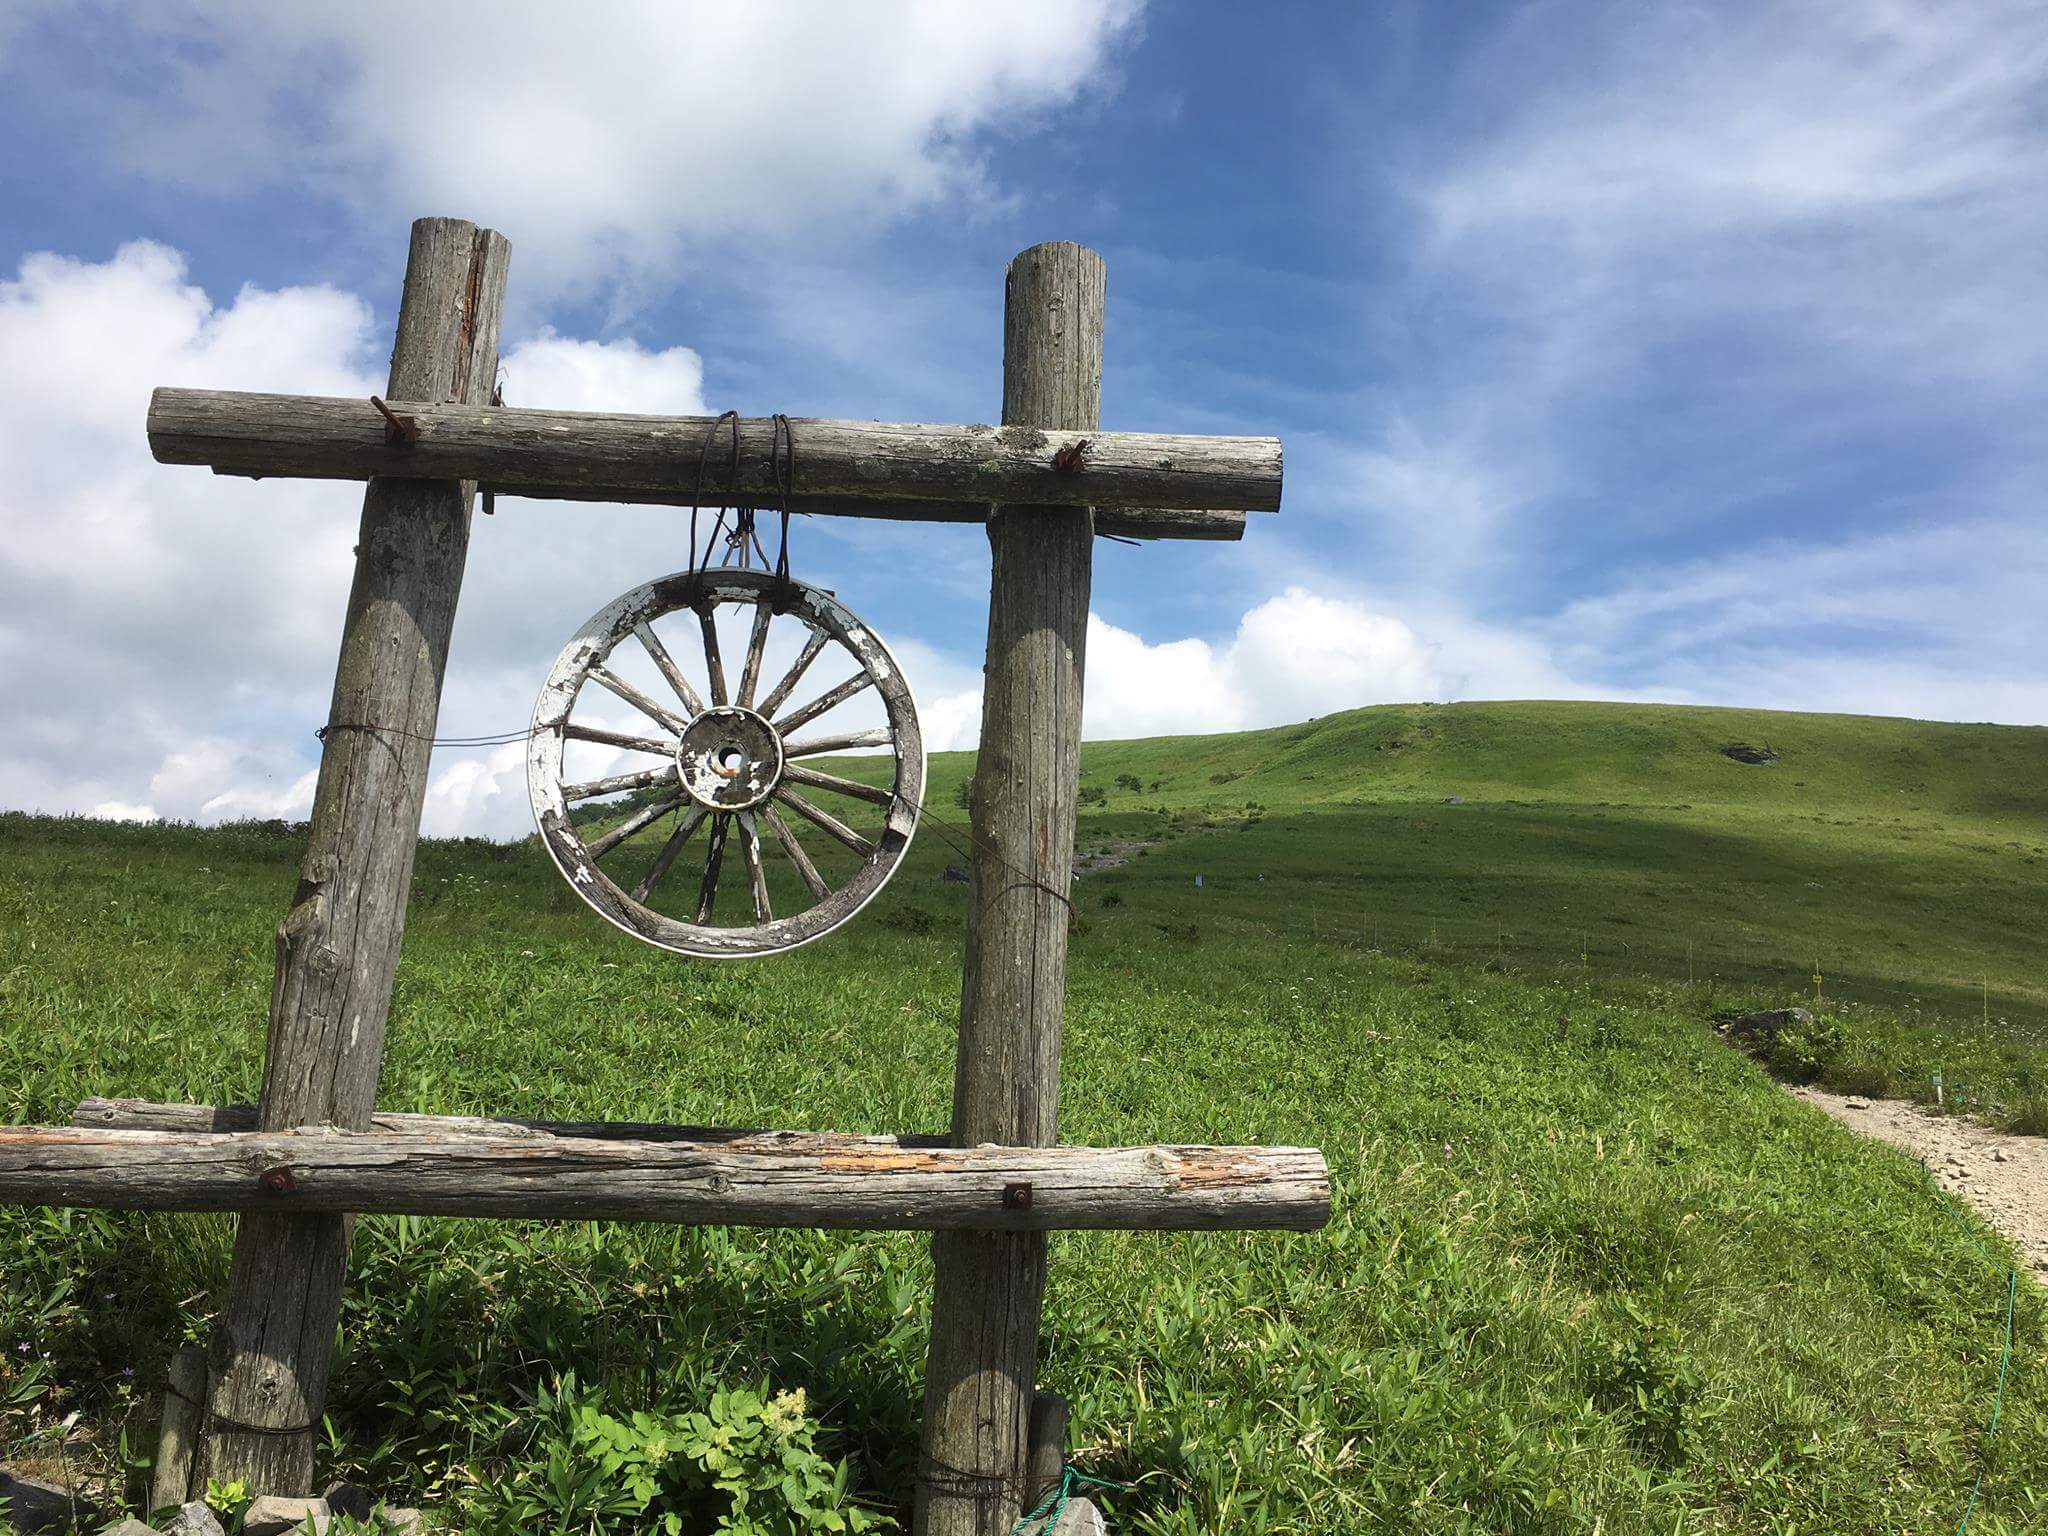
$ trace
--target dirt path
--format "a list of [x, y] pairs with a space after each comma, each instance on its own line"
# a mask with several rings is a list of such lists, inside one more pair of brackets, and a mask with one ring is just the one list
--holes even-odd
[[1909, 1103], [1836, 1095], [1807, 1087], [1791, 1092], [1859, 1132], [1898, 1146], [1928, 1165], [1940, 1187], [1971, 1203], [1987, 1223], [2005, 1234], [2037, 1272], [2048, 1272], [2048, 1138], [2000, 1134], [1960, 1117], [1938, 1116]]

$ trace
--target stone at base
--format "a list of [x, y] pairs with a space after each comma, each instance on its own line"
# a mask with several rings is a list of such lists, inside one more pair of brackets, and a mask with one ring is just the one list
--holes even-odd
[[91, 1520], [93, 1512], [88, 1505], [65, 1488], [39, 1478], [19, 1476], [0, 1470], [0, 1517], [22, 1533], [70, 1530], [75, 1523], [82, 1525]]
[[202, 1501], [194, 1500], [179, 1506], [165, 1528], [166, 1536], [224, 1536], [224, 1528], [212, 1509]]
[[424, 1536], [426, 1528], [423, 1513], [419, 1508], [379, 1506], [378, 1517], [394, 1536]]
[[128, 1517], [115, 1524], [108, 1526], [101, 1532], [99, 1536], [157, 1536], [151, 1527], [134, 1517]]
[[254, 1500], [245, 1512], [242, 1528], [243, 1536], [282, 1536], [301, 1529], [313, 1536], [324, 1536], [332, 1517], [327, 1501], [321, 1498], [292, 1498], [265, 1496]]
[[359, 1485], [337, 1482], [325, 1491], [324, 1497], [332, 1513], [365, 1523], [369, 1521], [377, 1504], [376, 1498], [370, 1490]]
[[1035, 1521], [1021, 1528], [1018, 1536], [1107, 1536], [1106, 1523], [1098, 1508], [1087, 1497], [1074, 1497], [1069, 1500], [1060, 1513], [1058, 1524], [1048, 1531], [1045, 1520]]

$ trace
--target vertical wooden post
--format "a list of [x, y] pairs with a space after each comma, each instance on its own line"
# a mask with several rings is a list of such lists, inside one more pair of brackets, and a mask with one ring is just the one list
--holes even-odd
[[207, 1382], [205, 1352], [194, 1345], [175, 1351], [169, 1360], [152, 1488], [145, 1514], [180, 1506], [193, 1496], [191, 1484]]
[[[992, 579], [983, 715], [971, 819], [977, 845], [964, 972], [952, 1133], [955, 1144], [1051, 1145], [1056, 1141], [1059, 1072], [1093, 526], [1087, 509], [999, 508], [991, 517]], [[1006, 1536], [1020, 1513], [1046, 1259], [1044, 1234], [952, 1233], [934, 1237], [935, 1295], [925, 1399], [925, 1439], [914, 1530], [921, 1536]], [[1106, 269], [1096, 252], [1054, 242], [1030, 248], [1012, 260], [1006, 282], [1003, 423], [1084, 431], [1098, 428]]]
[[[466, 556], [474, 484], [378, 478], [367, 488], [331, 708], [300, 883], [279, 931], [259, 1124], [266, 1131], [322, 1123], [363, 1130], [371, 1120], [448, 646]], [[197, 1481], [245, 1479], [258, 1495], [304, 1495], [312, 1490], [314, 1433], [323, 1410], [351, 1229], [345, 1216], [251, 1216], [239, 1224], [226, 1301], [210, 1343], [206, 1431]], [[457, 219], [424, 219], [414, 224], [389, 379], [390, 399], [485, 404], [492, 392], [509, 247], [503, 236]]]

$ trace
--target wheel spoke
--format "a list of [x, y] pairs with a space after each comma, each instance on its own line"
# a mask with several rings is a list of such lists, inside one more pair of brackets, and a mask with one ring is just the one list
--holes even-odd
[[776, 790], [776, 797], [863, 858], [873, 857], [877, 850], [877, 845], [862, 836], [828, 813], [820, 809], [785, 786]]
[[793, 832], [771, 802], [762, 806], [762, 815], [785, 855], [816, 899], [821, 900], [830, 894], [829, 886], [798, 842]]
[[784, 742], [783, 749], [785, 759], [839, 752], [859, 748], [890, 745], [893, 741], [892, 733], [885, 727], [806, 739], [800, 742]]
[[784, 736], [873, 685], [873, 678], [864, 671], [851, 677], [815, 700], [774, 724], [777, 733]]
[[725, 843], [727, 839], [731, 817], [729, 813], [717, 813], [713, 820], [695, 919], [698, 925], [709, 924], [713, 912]]
[[741, 812], [737, 818], [740, 824], [742, 853], [750, 878], [755, 919], [759, 923], [772, 922], [773, 914], [766, 882], [758, 824], [753, 816]]
[[766, 596], [757, 601], [755, 617], [736, 700], [741, 707], [750, 706], [758, 683], [763, 660], [768, 629], [774, 613], [773, 605]]
[[829, 638], [822, 630], [810, 629], [804, 647], [788, 672], [771, 692], [758, 706], [758, 712], [770, 718], [787, 699], [808, 669], [829, 642]]
[[708, 605], [697, 610], [706, 658], [711, 701], [714, 706], [725, 706], [729, 701], [727, 687], [715, 621], [715, 609]]
[[894, 789], [877, 787], [805, 767], [799, 764], [785, 764], [783, 777], [786, 782], [792, 782], [887, 806], [895, 800]]
[[589, 677], [658, 723], [679, 735], [687, 728], [688, 722], [629, 683], [618, 677], [603, 665], [593, 665], [589, 671]]
[[592, 859], [598, 859], [629, 837], [644, 829], [681, 804], [685, 797], [681, 791], [643, 808], [611, 831], [585, 845]]
[[562, 791], [565, 802], [572, 802], [621, 791], [652, 787], [659, 784], [676, 782], [680, 774], [674, 762], [663, 767], [629, 772], [595, 780], [563, 785]]
[[644, 621], [634, 627], [635, 635], [684, 705], [691, 718], [703, 712], [705, 706], [703, 701], [649, 624]]
[[679, 822], [647, 871], [631, 892], [632, 899], [643, 904], [649, 899], [655, 887], [666, 874], [685, 844], [709, 814], [702, 806], [692, 806], [687, 815]]
[[565, 738], [613, 746], [627, 750], [650, 753], [666, 757], [673, 755], [676, 750], [676, 742], [631, 735], [572, 723], [565, 726], [563, 731]]

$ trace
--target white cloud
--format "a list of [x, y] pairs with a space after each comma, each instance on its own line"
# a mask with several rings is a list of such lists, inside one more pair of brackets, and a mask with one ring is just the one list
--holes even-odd
[[[1195, 636], [1150, 642], [1091, 613], [1087, 638], [1084, 732], [1089, 740], [1223, 732], [1283, 724], [1377, 703], [1481, 697], [1579, 697], [1591, 694], [1552, 665], [1540, 643], [1447, 613], [1430, 614], [1421, 627], [1355, 599], [1325, 595], [1295, 585], [1247, 610], [1229, 639], [1216, 645]], [[979, 731], [981, 694], [974, 686], [958, 686], [940, 696], [941, 719], [926, 705], [926, 738], [935, 751], [972, 747]], [[956, 665], [954, 674], [965, 683], [969, 671]]]
[[[18, 808], [193, 819], [304, 816], [312, 801], [315, 726], [325, 718], [361, 500], [360, 487], [285, 480], [250, 482], [152, 462], [143, 431], [150, 390], [160, 384], [363, 395], [380, 386], [369, 309], [356, 297], [327, 288], [245, 289], [221, 305], [189, 282], [179, 254], [138, 241], [100, 264], [35, 254], [0, 289], [0, 356], [36, 359], [36, 368], [0, 371], [0, 460], [11, 468], [0, 498], [0, 704], [13, 724], [0, 742], [0, 804]], [[681, 562], [674, 512], [506, 502], [495, 519], [478, 518], [442, 717], [450, 729], [499, 730], [528, 718], [536, 679], [579, 619], [632, 581]], [[546, 332], [507, 350], [507, 383], [524, 403], [690, 413], [703, 410], [701, 360], [689, 349], [578, 341]], [[502, 753], [478, 759], [452, 749], [436, 754], [429, 827], [516, 835], [527, 829], [523, 775], [505, 775]]]
[[149, 822], [161, 819], [153, 806], [119, 801], [106, 801], [90, 808], [86, 814], [100, 819], [131, 822]]
[[[2048, 685], [2037, 660], [2048, 653], [2048, 614], [2039, 601], [2048, 584], [2048, 546], [2021, 513], [1999, 518], [1979, 512], [1833, 541], [1772, 540], [1736, 554], [1617, 574], [1606, 592], [1576, 600], [1539, 628], [1565, 663], [1596, 679], [1626, 670], [1656, 682], [1664, 696], [1752, 706], [2032, 724], [2048, 722]], [[1973, 498], [1986, 507], [2000, 507], [2005, 498], [1990, 489]]]
[[161, 246], [137, 241], [102, 264], [31, 255], [13, 281], [0, 281], [0, 356], [36, 359], [34, 368], [0, 370], [0, 459], [11, 467], [0, 501], [0, 662], [8, 717], [21, 723], [0, 742], [0, 795], [12, 806], [58, 810], [120, 802], [186, 818], [233, 785], [283, 790], [303, 773], [303, 751], [247, 727], [309, 717], [325, 698], [360, 494], [346, 487], [289, 482], [253, 483], [153, 465], [143, 435], [150, 389], [158, 383], [366, 393], [367, 307], [332, 288], [247, 291], [220, 308], [185, 280], [182, 258]]
[[549, 286], [662, 269], [689, 242], [878, 223], [941, 200], [997, 198], [983, 166], [986, 136], [1065, 106], [1104, 78], [1113, 49], [1136, 29], [1136, 0], [1015, 0], [966, 6], [926, 0], [838, 7], [777, 0], [738, 6], [448, 4], [426, 9], [380, 0], [337, 6], [259, 6], [206, 0], [129, 19], [160, 33], [159, 95], [122, 102], [112, 118], [129, 161], [170, 180], [240, 188], [269, 179], [330, 190], [387, 216], [445, 209], [513, 232], [527, 279]]

